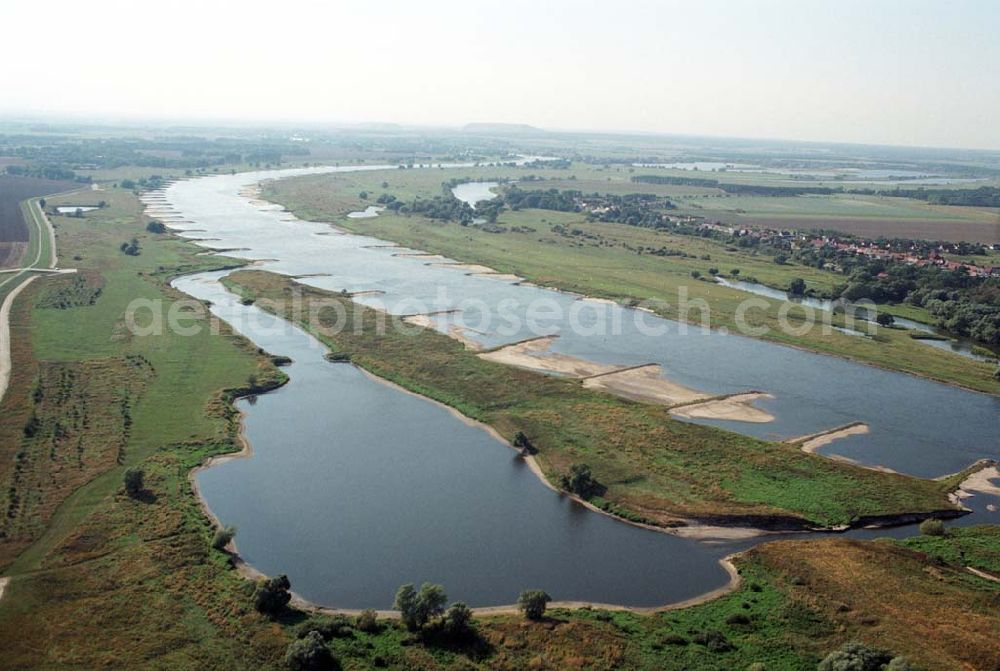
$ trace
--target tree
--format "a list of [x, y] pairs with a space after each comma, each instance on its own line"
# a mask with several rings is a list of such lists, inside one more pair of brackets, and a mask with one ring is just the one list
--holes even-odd
[[850, 642], [845, 644], [838, 650], [831, 653], [818, 664], [817, 671], [882, 671], [886, 665], [892, 661], [892, 655], [882, 650], [874, 649], [857, 642]]
[[275, 614], [284, 609], [291, 599], [290, 588], [290, 582], [287, 576], [283, 574], [278, 576], [262, 580], [257, 583], [254, 594], [254, 604], [257, 611], [266, 614]]
[[361, 191], [359, 194], [359, 198], [362, 200], [367, 200], [368, 198], [368, 192], [366, 191]]
[[222, 551], [233, 539], [236, 533], [236, 528], [233, 526], [225, 526], [216, 530], [212, 542], [212, 546], [214, 549]]
[[585, 499], [595, 495], [600, 489], [600, 485], [593, 477], [589, 466], [585, 464], [573, 464], [568, 474], [564, 474], [561, 479], [562, 488]]
[[144, 471], [136, 468], [130, 468], [125, 471], [123, 478], [125, 490], [130, 497], [136, 498], [144, 491]]
[[895, 321], [894, 316], [886, 312], [879, 312], [876, 317], [876, 323], [880, 325], [880, 326], [889, 327], [893, 325]]
[[447, 598], [442, 586], [428, 583], [424, 583], [418, 593], [412, 584], [406, 584], [400, 587], [395, 597], [394, 608], [400, 611], [402, 621], [410, 631], [416, 631], [422, 628], [433, 617], [438, 617], [443, 613]]
[[515, 435], [512, 445], [521, 450], [522, 455], [533, 454], [537, 452], [527, 436], [524, 432], [518, 431]]
[[38, 201], [40, 208], [44, 209], [46, 205], [46, 199], [42, 198]]
[[700, 271], [696, 270], [691, 270], [690, 274], [693, 279], [698, 279], [702, 276], [701, 275]]
[[470, 632], [473, 615], [471, 610], [465, 603], [457, 602], [449, 607], [444, 616], [444, 630], [450, 637], [459, 638], [466, 636]]
[[147, 224], [146, 229], [147, 231], [152, 233], [161, 234], [166, 232], [166, 227], [161, 221], [153, 220]]
[[739, 268], [735, 268], [731, 270], [731, 275], [735, 277], [740, 275], [740, 270]]
[[939, 519], [931, 518], [923, 521], [919, 526], [919, 530], [922, 535], [933, 536], [945, 536], [945, 528], [943, 522]]
[[778, 253], [774, 258], [774, 262], [777, 264], [782, 265], [786, 264], [788, 260], [788, 256], [782, 253]]
[[543, 617], [551, 598], [544, 590], [526, 590], [521, 593], [518, 600], [518, 607], [528, 620], [539, 620]]
[[311, 631], [304, 637], [293, 642], [288, 646], [284, 660], [287, 667], [294, 671], [322, 671], [339, 668], [321, 636], [318, 631]]
[[806, 284], [804, 280], [800, 278], [795, 278], [790, 281], [788, 293], [794, 296], [801, 296], [805, 294]]

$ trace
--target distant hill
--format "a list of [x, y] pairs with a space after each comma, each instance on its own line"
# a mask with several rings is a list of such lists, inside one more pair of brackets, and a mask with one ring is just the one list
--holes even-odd
[[501, 123], [487, 122], [468, 123], [462, 128], [462, 132], [497, 135], [534, 135], [546, 133], [544, 130], [525, 124]]

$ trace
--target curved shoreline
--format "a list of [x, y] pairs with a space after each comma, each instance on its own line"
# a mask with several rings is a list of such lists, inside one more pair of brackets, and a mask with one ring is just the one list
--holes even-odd
[[[694, 598], [674, 604], [651, 608], [589, 604], [585, 602], [555, 602], [552, 607], [580, 607], [587, 606], [642, 612], [654, 612], [703, 602], [730, 592], [739, 586], [738, 573], [728, 557], [719, 561], [731, 576], [728, 584]], [[618, 521], [661, 533], [674, 533], [690, 537], [716, 537], [709, 530], [724, 529], [727, 533], [742, 532], [754, 537], [772, 531], [758, 527], [713, 527], [695, 522], [683, 534], [674, 529], [633, 522], [598, 508], [592, 504], [570, 494], [572, 499], [589, 510], [607, 515]], [[378, 376], [362, 367], [355, 366], [369, 378], [445, 408], [464, 423], [484, 429], [496, 439], [513, 448], [494, 428], [464, 415], [455, 408], [439, 401], [423, 396]], [[218, 523], [197, 487], [195, 476], [200, 471], [228, 460], [252, 456], [252, 448], [243, 432], [242, 411], [240, 411], [240, 440], [244, 444], [239, 452], [210, 458], [204, 464], [192, 470], [191, 479], [193, 488], [208, 517]], [[536, 458], [525, 454], [524, 460], [535, 475], [550, 489], [563, 495], [568, 495], [555, 487], [545, 476]], [[232, 547], [235, 564], [242, 575], [254, 578], [263, 575], [239, 557], [235, 543]], [[916, 517], [927, 517], [920, 514], [903, 514], [890, 518], [885, 518], [873, 523], [886, 526], [910, 522]], [[330, 609], [314, 604], [296, 595], [296, 603], [322, 612], [341, 613], [355, 613], [360, 611]], [[475, 608], [474, 612], [483, 614], [512, 612], [510, 606]], [[803, 528], [798, 531], [810, 531], [803, 519]], [[843, 531], [850, 527], [841, 529], [823, 529], [823, 531]], [[383, 611], [388, 615], [394, 611]]]

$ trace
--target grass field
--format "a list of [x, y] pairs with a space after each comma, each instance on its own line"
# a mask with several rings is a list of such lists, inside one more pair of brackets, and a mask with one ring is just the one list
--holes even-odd
[[[437, 182], [436, 193], [444, 179], [467, 174], [463, 171], [425, 171], [418, 182], [393, 184], [394, 171], [312, 176], [269, 183], [265, 186], [264, 197], [279, 202], [303, 218], [336, 222], [345, 228], [466, 262], [482, 264], [527, 278], [536, 283], [604, 298], [647, 301], [665, 316], [677, 318], [678, 293], [683, 286], [691, 300], [702, 299], [710, 306], [712, 326], [738, 329], [735, 316], [746, 294], [711, 282], [691, 280], [692, 270], [706, 276], [712, 267], [726, 274], [739, 267], [741, 278], [753, 278], [770, 286], [787, 286], [792, 277], [802, 277], [809, 288], [828, 291], [841, 276], [805, 266], [774, 264], [769, 256], [756, 257], [743, 251], [732, 251], [713, 241], [617, 224], [587, 223], [582, 215], [539, 210], [502, 213], [501, 225], [522, 227], [521, 232], [489, 233], [479, 229], [413, 216], [382, 214], [372, 219], [348, 219], [342, 215], [363, 206], [357, 192], [380, 193], [382, 180], [390, 182], [385, 192], [431, 193], [431, 182]], [[768, 299], [768, 308], [747, 312], [747, 323], [769, 328], [766, 339], [931, 378], [994, 394], [1000, 393], [1000, 382], [993, 377], [995, 366], [933, 349], [911, 339], [904, 330], [880, 329], [877, 338], [855, 338], [835, 331], [824, 335], [818, 327], [798, 336], [780, 328], [778, 312], [783, 302]], [[889, 312], [927, 322], [925, 311], [902, 305]], [[662, 257], [649, 252], [665, 247], [687, 255]], [[575, 235], [559, 234], [555, 225], [580, 231]], [[803, 314], [798, 307], [789, 312], [792, 322]], [[407, 171], [406, 180], [421, 171]]]
[[[275, 654], [268, 641], [283, 638], [250, 612], [242, 597], [243, 584], [207, 546], [211, 530], [190, 491], [186, 472], [210, 454], [233, 449], [233, 415], [220, 396], [223, 389], [245, 387], [252, 374], [263, 384], [280, 374], [244, 340], [228, 335], [130, 337], [121, 319], [132, 298], [171, 301], [179, 297], [165, 285], [169, 273], [219, 263], [193, 256], [194, 248], [172, 238], [147, 234], [134, 197], [124, 192], [108, 192], [109, 207], [81, 218], [58, 218], [59, 253], [82, 270], [83, 283], [72, 276], [39, 278], [14, 304], [14, 377], [2, 404], [0, 477], [4, 515], [0, 543], [0, 570], [12, 578], [0, 609], [1, 667], [74, 665], [87, 668], [156, 658], [162, 668], [190, 668], [204, 658], [217, 660], [203, 668], [255, 668]], [[136, 464], [146, 469], [149, 496], [139, 502], [120, 495], [123, 469]], [[142, 253], [134, 258], [120, 253], [118, 244], [135, 236], [141, 240]]]
[[977, 242], [990, 244], [1000, 242], [1000, 211], [990, 208], [976, 208], [932, 205], [912, 199], [844, 194], [827, 196], [815, 195], [791, 197], [715, 196], [677, 198], [678, 212], [701, 216], [735, 225], [809, 229], [829, 229], [870, 238], [883, 237], [904, 237], [936, 240]]

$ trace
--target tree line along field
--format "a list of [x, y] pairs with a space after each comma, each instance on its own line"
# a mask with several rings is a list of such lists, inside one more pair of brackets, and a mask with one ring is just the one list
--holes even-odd
[[29, 231], [21, 206], [21, 202], [29, 198], [51, 194], [78, 188], [79, 184], [73, 182], [0, 174], [0, 268], [15, 267], [20, 260], [29, 239]]

